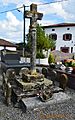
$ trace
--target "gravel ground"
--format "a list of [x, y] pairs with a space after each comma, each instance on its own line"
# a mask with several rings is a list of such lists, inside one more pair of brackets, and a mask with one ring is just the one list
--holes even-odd
[[[51, 104], [49, 107], [49, 105], [47, 106], [43, 106], [41, 109], [41, 107], [39, 108], [28, 110], [27, 111], [25, 114], [20, 108], [16, 107], [12, 106], [14, 105], [8, 106], [6, 106], [4, 102], [5, 98], [4, 100], [3, 92], [1, 86], [1, 78], [0, 80], [0, 120], [75, 120], [75, 90], [74, 90], [67, 88], [65, 92], [67, 94], [70, 96], [72, 96], [72, 98], [68, 100], [67, 100], [64, 102], [62, 102], [58, 104]], [[56, 84], [58, 85], [57, 82]]]

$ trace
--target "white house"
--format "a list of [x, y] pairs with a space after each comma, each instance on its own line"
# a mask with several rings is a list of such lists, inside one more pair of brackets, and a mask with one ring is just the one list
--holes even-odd
[[56, 48], [54, 49], [61, 51], [70, 53], [74, 53], [75, 51], [75, 23], [59, 23], [61, 24], [56, 24], [45, 26], [43, 26], [43, 28], [45, 32], [45, 34], [50, 36], [50, 37], [56, 41]]

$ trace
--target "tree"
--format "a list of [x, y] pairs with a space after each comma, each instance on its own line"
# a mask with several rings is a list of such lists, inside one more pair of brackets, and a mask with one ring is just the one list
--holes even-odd
[[[43, 54], [42, 51], [43, 49], [47, 50], [51, 48], [54, 48], [55, 46], [55, 41], [50, 38], [49, 36], [45, 35], [45, 33], [41, 26], [38, 24], [37, 23], [36, 32], [37, 40], [36, 38], [37, 46], [37, 53], [39, 53]], [[27, 47], [29, 51], [31, 47], [30, 38], [30, 33], [28, 33], [28, 38]]]
[[37, 50], [41, 52], [43, 49], [49, 49], [50, 45], [49, 42], [50, 44], [48, 37], [49, 36], [45, 36], [45, 33], [41, 26], [38, 24], [37, 25], [37, 29], [36, 27], [37, 33]]

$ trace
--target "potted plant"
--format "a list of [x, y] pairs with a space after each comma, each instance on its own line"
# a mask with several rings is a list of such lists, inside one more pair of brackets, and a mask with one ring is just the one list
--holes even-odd
[[53, 54], [50, 53], [48, 58], [48, 62], [51, 68], [55, 68], [55, 59], [53, 55]]
[[73, 69], [73, 65], [72, 60], [67, 60], [65, 63], [66, 69], [65, 69], [67, 73], [72, 73]]

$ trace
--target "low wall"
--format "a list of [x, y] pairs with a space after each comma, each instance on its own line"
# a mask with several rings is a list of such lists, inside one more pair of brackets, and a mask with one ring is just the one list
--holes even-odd
[[[36, 64], [50, 65], [48, 63], [48, 58], [43, 58], [45, 59], [36, 59]], [[28, 63], [30, 63], [30, 58], [27, 58], [21, 57], [21, 62]]]

